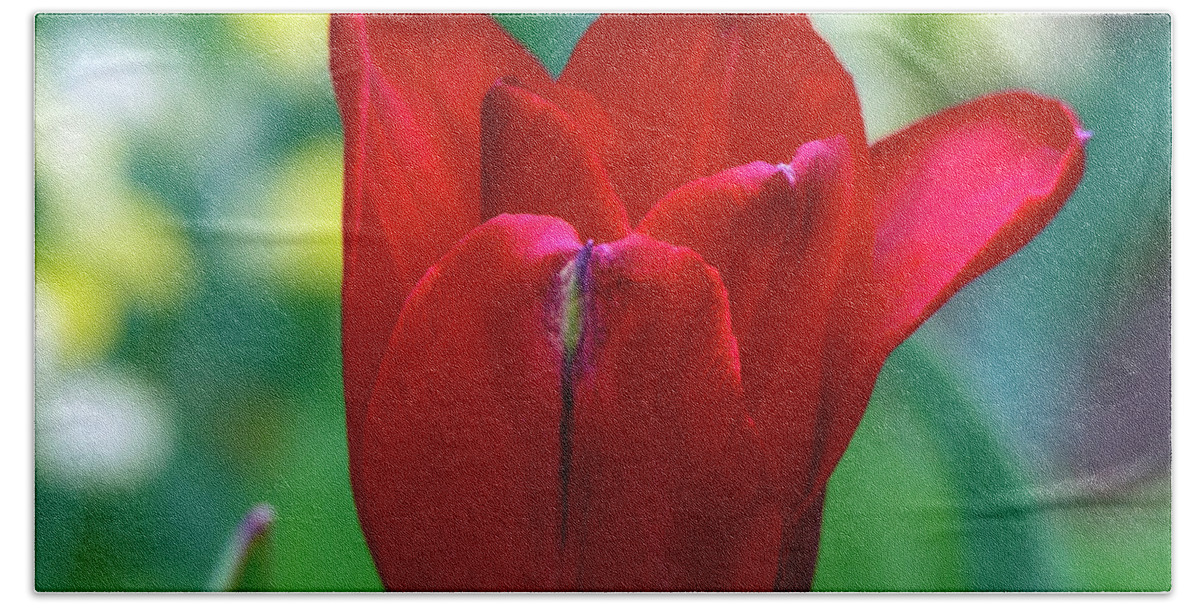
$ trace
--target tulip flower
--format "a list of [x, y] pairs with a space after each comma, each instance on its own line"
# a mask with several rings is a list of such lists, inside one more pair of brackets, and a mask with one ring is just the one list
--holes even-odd
[[383, 582], [390, 589], [806, 589], [812, 581], [826, 483], [855, 430], [886, 356], [961, 287], [1023, 246], [1051, 220], [1081, 179], [1087, 134], [1065, 104], [1027, 92], [1002, 92], [950, 108], [869, 146], [853, 81], [804, 16], [618, 15], [598, 18], [581, 38], [561, 76], [553, 79], [525, 49], [485, 16], [335, 16], [331, 23], [331, 72], [345, 127], [343, 349], [351, 480], [362, 526]]

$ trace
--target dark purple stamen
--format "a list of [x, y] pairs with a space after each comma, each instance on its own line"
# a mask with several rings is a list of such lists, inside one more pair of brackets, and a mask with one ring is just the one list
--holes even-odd
[[580, 249], [572, 263], [564, 296], [563, 309], [563, 338], [564, 356], [560, 375], [561, 381], [562, 409], [560, 420], [560, 469], [559, 473], [561, 510], [561, 517], [559, 534], [560, 546], [566, 543], [568, 514], [568, 489], [572, 459], [572, 441], [573, 425], [575, 364], [583, 339], [586, 298], [590, 284], [588, 265], [595, 241], [590, 240]]

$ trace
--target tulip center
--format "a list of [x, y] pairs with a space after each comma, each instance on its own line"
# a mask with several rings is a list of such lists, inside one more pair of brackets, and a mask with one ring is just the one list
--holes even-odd
[[563, 349], [563, 358], [561, 372], [561, 384], [562, 406], [560, 422], [560, 468], [559, 472], [561, 516], [559, 535], [560, 545], [565, 545], [567, 533], [568, 509], [568, 487], [571, 473], [574, 400], [573, 392], [576, 360], [583, 339], [585, 302], [589, 281], [588, 263], [595, 243], [590, 240], [560, 272], [562, 283], [562, 317], [560, 323], [560, 338]]

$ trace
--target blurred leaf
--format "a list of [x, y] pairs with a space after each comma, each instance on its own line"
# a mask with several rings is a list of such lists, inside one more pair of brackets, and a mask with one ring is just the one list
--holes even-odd
[[1073, 590], [1114, 592], [1123, 591], [1155, 592], [1170, 591], [1172, 584], [1171, 483], [1168, 475], [1131, 491], [1075, 505], [1054, 515], [1061, 530], [1064, 555], [1070, 563]]
[[358, 522], [348, 478], [348, 458], [341, 398], [334, 400], [300, 402], [310, 404], [300, 410], [296, 425], [289, 437], [290, 452], [272, 472], [262, 494], [284, 514], [274, 533], [275, 558], [273, 564], [274, 586], [280, 590], [329, 591], [374, 591], [382, 589]]
[[911, 404], [882, 378], [864, 417], [848, 449], [829, 482], [816, 571], [813, 588], [818, 591], [949, 591], [970, 588], [965, 566], [967, 550], [961, 536], [966, 526], [944, 454], [935, 443]]
[[1028, 481], [1018, 469], [1011, 452], [995, 438], [980, 411], [957, 387], [956, 383], [916, 341], [909, 340], [891, 355], [881, 374], [864, 420], [830, 483], [816, 583], [819, 589], [862, 590], [1046, 590], [1063, 587], [1046, 552], [1046, 545], [1054, 543]]

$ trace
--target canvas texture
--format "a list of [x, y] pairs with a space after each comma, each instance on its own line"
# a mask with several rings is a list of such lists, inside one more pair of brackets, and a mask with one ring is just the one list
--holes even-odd
[[1159, 14], [781, 14], [225, 15], [39, 14], [35, 22], [35, 588], [40, 591], [1170, 591], [1171, 581], [1171, 17]]

